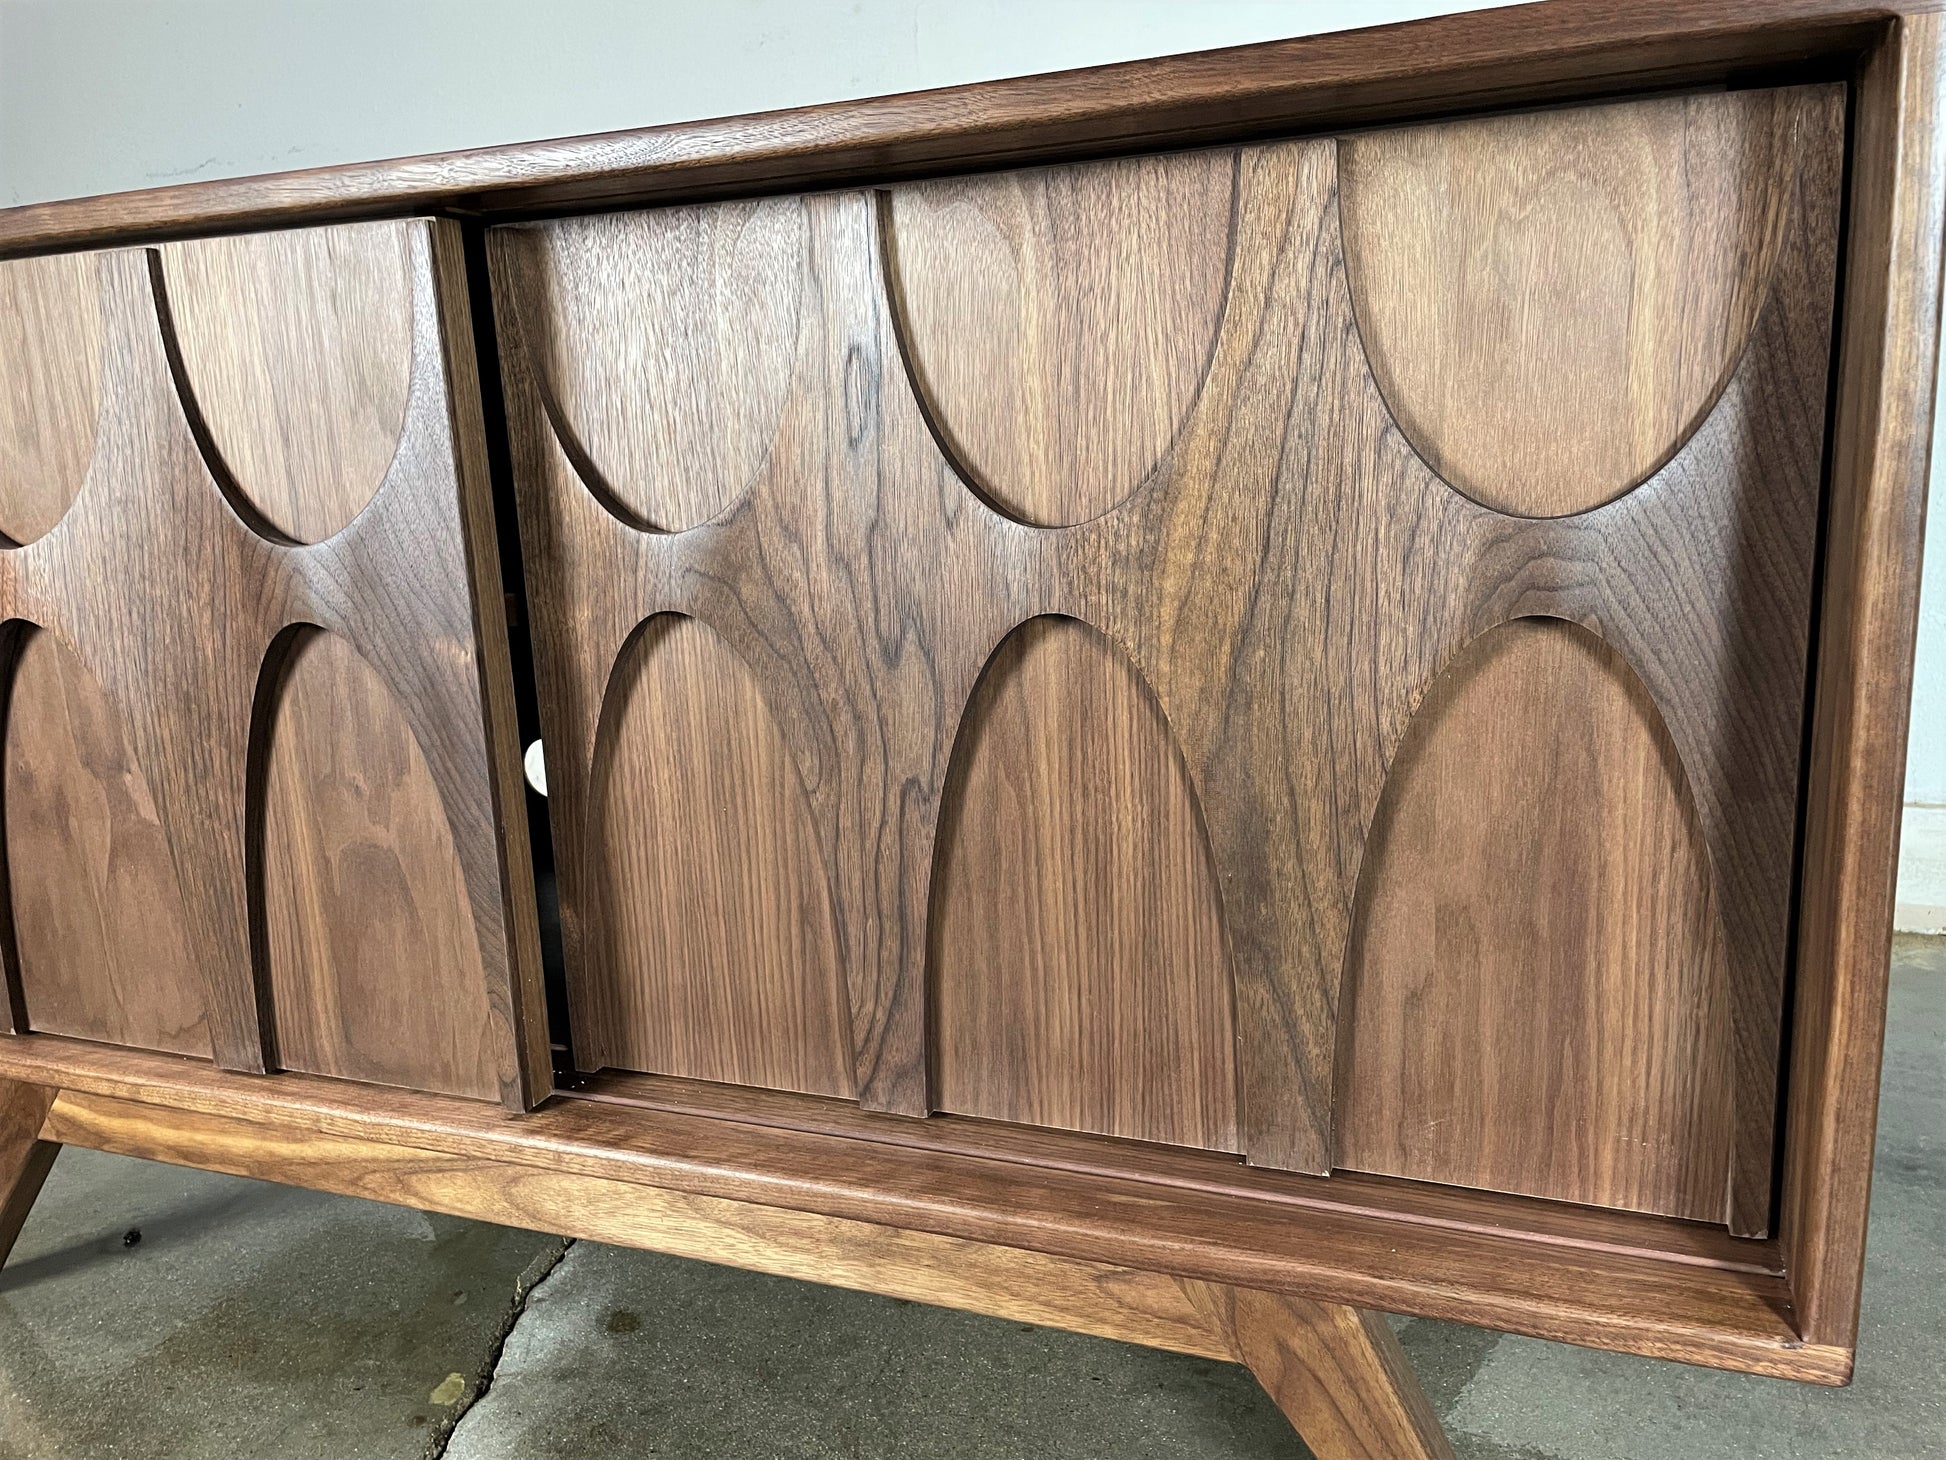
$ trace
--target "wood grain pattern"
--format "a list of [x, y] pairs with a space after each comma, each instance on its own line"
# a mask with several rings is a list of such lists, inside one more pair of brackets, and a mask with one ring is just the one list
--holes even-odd
[[53, 528], [79, 492], [93, 455], [100, 402], [102, 327], [93, 259], [82, 254], [0, 263], [0, 534], [14, 544], [32, 541]]
[[1338, 1078], [1338, 1162], [1350, 1168], [1719, 1222], [1726, 1214], [1732, 1079], [1725, 967], [1704, 848], [1676, 754], [1645, 691], [1620, 659], [1585, 631], [1559, 621], [1519, 620], [1483, 634], [1431, 687], [1397, 755], [1368, 849], [1351, 949]]
[[1755, 90], [1373, 131], [1338, 144], [1346, 263], [1362, 336], [1394, 417], [1423, 456], [1449, 482], [1491, 508], [1528, 517], [1590, 511], [1641, 481], [1670, 457], [1711, 407], [1750, 336], [1793, 198], [1793, 175], [1807, 117], [1801, 93]]
[[[257, 693], [272, 650], [293, 623], [323, 627], [350, 644], [388, 688], [418, 743], [452, 830], [494, 1019], [495, 1079], [503, 1100], [520, 1107], [550, 1080], [545, 1046], [522, 1033], [540, 1022], [538, 976], [514, 965], [538, 957], [533, 932], [519, 929], [522, 890], [504, 870], [524, 868], [523, 805], [495, 761], [516, 759], [507, 676], [490, 662], [506, 653], [504, 631], [486, 638], [480, 624], [500, 611], [488, 486], [480, 461], [456, 440], [479, 430], [473, 376], [454, 362], [468, 353], [465, 266], [454, 226], [422, 223], [406, 230], [410, 248], [411, 384], [400, 443], [377, 495], [349, 526], [319, 547], [295, 548], [257, 532], [232, 509], [205, 453], [215, 451], [181, 362], [160, 262], [138, 251], [98, 256], [104, 334], [101, 439], [89, 477], [58, 532], [0, 556], [0, 619], [43, 625], [98, 686], [146, 780], [152, 812], [180, 886], [189, 959], [200, 976], [211, 1051], [224, 1067], [262, 1071], [273, 1043], [267, 1003], [259, 997], [264, 930], [252, 926], [251, 791], [268, 722]], [[488, 584], [481, 609], [469, 589]]]
[[375, 495], [400, 443], [412, 367], [408, 224], [379, 223], [211, 239], [158, 250], [182, 365], [226, 482], [278, 532], [299, 543], [319, 542], [339, 532]]
[[[1785, 75], [1854, 76], [1857, 102], [1840, 383], [1808, 788], [1803, 917], [1783, 1210], [1791, 1277], [1742, 1280], [1630, 1267], [1641, 1255], [1562, 1263], [1530, 1229], [1493, 1237], [1511, 1198], [1446, 1192], [1461, 1236], [1392, 1244], [1390, 1222], [1336, 1208], [1332, 1227], [1277, 1212], [1294, 1249], [1280, 1268], [1333, 1299], [1499, 1324], [1549, 1336], [1838, 1382], [1849, 1373], [1856, 1323], [1905, 704], [1936, 328], [1942, 175], [1937, 137], [1939, 28], [1928, 0], [1696, 0], [1616, 6], [1609, 0], [1553, 0], [1510, 17], [1488, 12], [1074, 74], [765, 116], [0, 211], [0, 253], [445, 207], [488, 218], [859, 183], [1409, 120], [1646, 89], [1753, 84]], [[267, 1087], [161, 1057], [31, 1036], [0, 1041], [0, 1062], [45, 1081], [70, 1072], [139, 1092], [219, 1103], [261, 1132], [288, 1106], [313, 1130], [340, 1124], [389, 1136], [414, 1121], [418, 1141], [506, 1153], [519, 1143], [488, 1111], [399, 1092], [381, 1097], [293, 1074]], [[756, 1192], [790, 1169], [798, 1201], [848, 1204], [905, 1222], [984, 1222], [1017, 1237], [1014, 1210], [997, 1198], [976, 1218], [978, 1180], [950, 1188], [960, 1203], [942, 1218], [935, 1193], [861, 1162], [835, 1195], [818, 1183], [833, 1154], [735, 1123], [739, 1141], [695, 1138], [674, 1161], [624, 1150], [632, 1126], [536, 1116], [529, 1167], [634, 1164]], [[1127, 1189], [1078, 1182], [1044, 1229], [1128, 1254], [1127, 1217], [1150, 1209]], [[1224, 1252], [1182, 1223], [1176, 1249], [1243, 1282], [1244, 1230], [1223, 1226]], [[1618, 1214], [1582, 1213], [1623, 1230], [1705, 1230]], [[1074, 609], [1060, 594], [1021, 590], [1017, 614]], [[1711, 651], [1707, 659], [1744, 668], [1713, 687], [1763, 674], [1762, 657]], [[442, 1171], [392, 1185], [401, 1194], [460, 1185]], [[1369, 1197], [1377, 1178], [1342, 1174], [1318, 1185]], [[1708, 824], [1708, 788], [1692, 763], [1699, 817]], [[1238, 1168], [1237, 1182], [1307, 1180]], [[1551, 572], [1585, 575], [1585, 559], [1558, 559]], [[1721, 574], [1737, 568], [1712, 546], [1701, 555]], [[970, 1122], [897, 1122], [903, 1132]], [[1121, 1147], [1091, 1141], [1084, 1163]], [[1043, 1143], [1086, 1139], [1014, 1130]], [[130, 1122], [166, 1124], [150, 1105]], [[1146, 1159], [1216, 1159], [1151, 1150]], [[1431, 541], [1444, 519], [1417, 519]], [[1325, 840], [1335, 856], [1358, 838]], [[1777, 381], [1743, 364], [1753, 385]], [[1354, 737], [1348, 757], [1376, 754]], [[915, 642], [893, 633], [891, 654]]]
[[1883, 43], [1891, 19], [1930, 8], [1930, 0], [1684, 0], [1548, 0], [1513, 21], [1493, 10], [961, 87], [699, 122], [167, 187], [0, 210], [0, 255], [326, 221], [450, 212], [497, 221], [543, 213], [663, 204], [1181, 148], [1603, 96], [1627, 89], [1709, 88], [1813, 71], [1841, 76]]
[[915, 185], [889, 192], [885, 241], [918, 388], [948, 440], [948, 451], [989, 500], [1009, 515], [1041, 526], [1086, 521], [1121, 504], [1168, 453], [1202, 382], [1221, 313], [1230, 252], [1235, 156], [1224, 152], [1202, 152]]
[[1220, 1150], [1237, 1150], [1235, 1033], [1219, 899], [1188, 774], [1152, 695], [1115, 648], [1075, 620], [1036, 618], [1021, 626], [998, 650], [966, 715], [940, 834], [931, 959], [938, 1109], [996, 1119]]
[[[640, 624], [662, 612], [704, 621], [756, 678], [804, 783], [829, 888], [846, 985], [856, 1090], [866, 1105], [920, 1114], [927, 1108], [923, 979], [934, 821], [960, 709], [1002, 630], [1003, 610], [981, 602], [977, 533], [989, 512], [943, 540], [934, 530], [948, 504], [967, 498], [936, 451], [916, 403], [897, 381], [897, 347], [876, 273], [875, 213], [869, 197], [855, 193], [794, 199], [807, 242], [797, 272], [776, 282], [762, 309], [798, 318], [788, 395], [760, 475], [728, 510], [688, 533], [641, 533], [607, 510], [563, 441], [577, 423], [551, 421], [535, 367], [560, 329], [549, 303], [571, 239], [551, 226], [499, 230], [490, 240], [537, 659], [577, 1056], [589, 1054], [590, 912], [597, 889], [590, 793], [601, 696], [624, 644]], [[610, 250], [657, 247], [652, 214], [580, 222], [573, 240], [607, 232]], [[946, 594], [974, 627], [991, 620], [993, 629], [967, 643], [942, 637]], [[942, 601], [914, 604], [905, 585], [932, 582]]]
[[210, 1053], [203, 984], [194, 954], [181, 884], [143, 767], [134, 759], [122, 721], [86, 667], [51, 632], [30, 632], [19, 647], [8, 711], [4, 776], [5, 828], [15, 951], [28, 1028], [203, 1057]]
[[[280, 1153], [288, 1133], [300, 1143], [343, 1136], [392, 1148], [411, 1179], [391, 1182], [392, 1199], [436, 1206], [438, 1193], [466, 1191], [470, 1167], [483, 1161], [527, 1168], [539, 1188], [568, 1175], [628, 1182], [646, 1204], [654, 1191], [678, 1191], [1357, 1306], [1469, 1321], [1541, 1337], [1823, 1383], [1844, 1382], [1850, 1354], [1802, 1342], [1789, 1316], [1787, 1281], [1774, 1273], [1699, 1264], [1679, 1250], [1534, 1241], [1534, 1228], [1499, 1224], [1458, 1192], [1437, 1193], [1454, 1212], [1476, 1216], [1443, 1225], [1396, 1219], [1371, 1198], [1377, 1178], [1305, 1178], [1241, 1168], [1218, 1156], [937, 1117], [923, 1122], [870, 1114], [844, 1103], [713, 1085], [692, 1088], [770, 1105], [815, 1106], [897, 1134], [896, 1142], [753, 1122], [730, 1107], [712, 1115], [558, 1099], [514, 1122], [482, 1103], [287, 1074], [274, 1081], [244, 1079], [194, 1062], [42, 1036], [0, 1039], [0, 1075], [131, 1103], [128, 1139], [172, 1140], [180, 1113], [223, 1117], [245, 1142], [273, 1145], [264, 1168], [305, 1184], [323, 1184], [327, 1166]], [[1310, 1205], [1179, 1186], [1134, 1175], [927, 1146], [927, 1132], [962, 1127], [1168, 1162], [1227, 1167], [1246, 1184], [1301, 1184], [1328, 1194], [1344, 1181], [1361, 1186], [1358, 1200]], [[1704, 1229], [1663, 1219], [1585, 1212], [1613, 1229], [1698, 1235]], [[220, 1167], [221, 1147], [187, 1139], [167, 1159]], [[84, 1143], [77, 1129], [49, 1126], [48, 1137]], [[1550, 1209], [1503, 1196], [1491, 1203]]]
[[1794, 1032], [1781, 1225], [1806, 1339], [1850, 1350], [1857, 1337], [1882, 1052], [1913, 646], [1917, 623], [1939, 340], [1942, 222], [1946, 217], [1946, 151], [1940, 129], [1946, 110], [1946, 22], [1932, 13], [1900, 21], [1862, 76], [1857, 91], [1847, 275], [1843, 301], [1820, 640], [1808, 772]]
[[531, 240], [548, 255], [549, 309], [540, 317], [552, 327], [536, 341], [537, 367], [563, 442], [609, 506], [631, 522], [669, 532], [693, 526], [719, 514], [745, 491], [760, 471], [776, 433], [794, 357], [798, 295], [790, 285], [802, 265], [805, 220], [793, 201], [774, 200], [709, 209], [672, 209], [646, 214], [633, 234], [620, 236], [597, 220], [568, 220]]
[[1317, 1460], [1454, 1460], [1454, 1453], [1395, 1335], [1381, 1314], [1336, 1304], [1200, 1283], [1184, 1283], [1186, 1292], [1294, 1425]]
[[51, 1089], [10, 1081], [0, 1081], [0, 1266], [4, 1264], [60, 1150], [58, 1143], [41, 1139], [42, 1127], [56, 1093]]
[[[1366, 831], [1414, 706], [1454, 653], [1484, 630], [1516, 617], [1558, 617], [1596, 631], [1640, 676], [1667, 727], [1694, 795], [1728, 951], [1734, 1106], [1731, 1219], [1742, 1233], [1767, 1228], [1772, 1147], [1843, 121], [1841, 90], [1816, 86], [1788, 93], [1801, 130], [1789, 217], [1750, 343], [1708, 417], [1647, 484], [1591, 512], [1547, 520], [1512, 517], [1472, 503], [1428, 470], [1393, 424], [1358, 339], [1336, 225], [1334, 145], [1324, 140], [1247, 149], [1237, 157], [1237, 219], [1227, 307], [1204, 386], [1167, 462], [1122, 508], [1069, 529], [1031, 529], [987, 509], [942, 458], [889, 345], [902, 325], [878, 277], [872, 199], [844, 193], [799, 200], [811, 223], [793, 387], [765, 474], [733, 511], [688, 534], [642, 534], [605, 513], [551, 425], [531, 375], [529, 334], [548, 335], [547, 224], [497, 232], [496, 271], [541, 683], [565, 907], [586, 903], [585, 787], [598, 689], [633, 626], [657, 611], [701, 617], [752, 667], [805, 774], [845, 949], [861, 1100], [914, 1114], [929, 1104], [922, 951], [943, 766], [978, 669], [1017, 622], [1051, 612], [1094, 624], [1125, 650], [1167, 715], [1199, 794], [1220, 885], [1236, 987], [1242, 1148], [1251, 1162], [1317, 1172], [1331, 1165], [1337, 1002]], [[899, 342], [921, 377], [930, 370], [909, 335]], [[584, 960], [568, 915], [570, 980]], [[625, 215], [602, 223], [622, 237], [644, 225]]]
[[265, 748], [262, 874], [268, 980], [279, 1064], [284, 1068], [487, 1099], [498, 1098], [497, 1054], [485, 974], [450, 825], [419, 744], [383, 682], [347, 642], [327, 633], [307, 633], [289, 652]]
[[599, 977], [587, 994], [587, 1059], [594, 1069], [608, 1066], [846, 1097], [855, 1091], [845, 989], [829, 894], [797, 767], [750, 672], [712, 630], [696, 620], [667, 616], [652, 620], [622, 657], [609, 693], [595, 782], [601, 913], [589, 933]]
[[938, 1155], [961, 1156], [1155, 1184], [1186, 1195], [1200, 1193], [1465, 1233], [1489, 1232], [1530, 1244], [1638, 1256], [1760, 1276], [1782, 1276], [1781, 1248], [1775, 1239], [1738, 1239], [1716, 1225], [1339, 1170], [1326, 1177], [1253, 1168], [1223, 1153], [1142, 1142], [1108, 1141], [1083, 1133], [940, 1114], [922, 1122], [863, 1110], [854, 1103], [679, 1079], [612, 1072], [576, 1078], [560, 1088], [560, 1097], [892, 1145]]

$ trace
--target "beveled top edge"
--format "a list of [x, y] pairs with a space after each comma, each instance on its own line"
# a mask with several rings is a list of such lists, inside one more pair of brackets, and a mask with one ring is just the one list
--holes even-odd
[[1840, 74], [1876, 48], [1900, 15], [1941, 8], [1946, 0], [1541, 0], [1535, 3], [1195, 53], [861, 100], [584, 136], [178, 185], [0, 209], [0, 257], [324, 222], [436, 213], [501, 219], [1047, 162], [1677, 86], [1721, 84], [1806, 66]]

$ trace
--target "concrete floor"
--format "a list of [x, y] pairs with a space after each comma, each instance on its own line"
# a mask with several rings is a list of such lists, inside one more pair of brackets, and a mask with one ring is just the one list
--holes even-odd
[[[760, 1460], [853, 1460], [921, 1456], [952, 1460], [1270, 1460], [1307, 1454], [1245, 1373], [1235, 1367], [688, 1262], [78, 1151], [65, 1152], [0, 1281], [0, 1460], [276, 1456], [280, 1460], [546, 1460]], [[1946, 1454], [1946, 939], [1899, 939], [1858, 1382], [1848, 1391], [1828, 1391], [1574, 1349], [1423, 1320], [1401, 1323], [1401, 1337], [1465, 1460], [1845, 1460], [1914, 1460]]]

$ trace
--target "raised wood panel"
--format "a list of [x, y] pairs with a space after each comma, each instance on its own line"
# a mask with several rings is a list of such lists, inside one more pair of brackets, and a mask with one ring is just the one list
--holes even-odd
[[531, 310], [536, 356], [557, 428], [592, 485], [613, 509], [637, 524], [669, 532], [691, 527], [718, 514], [753, 484], [774, 439], [793, 366], [806, 231], [803, 210], [793, 199], [709, 207], [682, 207], [644, 213], [632, 228], [618, 229], [602, 219], [572, 220], [517, 236], [531, 250], [526, 277], [545, 291], [544, 307]]
[[1749, 337], [1794, 196], [1797, 154], [1829, 93], [1761, 90], [1717, 93], [1375, 131], [1344, 138], [1339, 147], [1346, 263], [1362, 336], [1395, 417], [1436, 471], [1478, 501], [1503, 511], [1540, 517], [1587, 511], [1642, 480], [1669, 458], [1715, 400]]
[[1029, 619], [997, 650], [962, 725], [948, 807], [942, 816], [932, 918], [932, 987], [937, 1108], [972, 1115], [1219, 1150], [1236, 1150], [1236, 1041], [1220, 903], [1192, 787], [1157, 701], [1121, 653], [1075, 619]]
[[1120, 504], [1162, 460], [1183, 424], [1206, 372], [1223, 305], [1233, 222], [1235, 153], [1216, 151], [1130, 159], [1088, 168], [1060, 168], [907, 186], [889, 192], [886, 248], [906, 332], [907, 362], [953, 457], [992, 502], [1016, 518], [1041, 525], [1083, 522]]
[[[1824, 85], [1785, 93], [1775, 104], [1797, 117], [1783, 220], [1749, 337], [1704, 416], [1641, 486], [1586, 512], [1537, 518], [1496, 510], [1452, 489], [1401, 433], [1361, 338], [1337, 210], [1339, 145], [1325, 138], [1249, 147], [1229, 156], [1235, 201], [1223, 312], [1199, 387], [1161, 462], [1121, 505], [1060, 530], [1023, 525], [968, 488], [952, 413], [901, 368], [931, 369], [911, 316], [920, 267], [897, 239], [900, 199], [853, 192], [809, 196], [791, 381], [770, 455], [746, 496], [696, 531], [647, 534], [616, 518], [550, 413], [543, 380], [553, 271], [563, 268], [557, 223], [502, 230], [493, 244], [520, 496], [572, 980], [584, 979], [591, 882], [587, 785], [600, 691], [627, 635], [654, 613], [683, 613], [709, 624], [751, 669], [802, 772], [832, 888], [863, 1104], [920, 1114], [938, 1086], [925, 968], [945, 768], [982, 666], [1020, 622], [1053, 614], [1099, 628], [1154, 691], [1202, 808], [1234, 984], [1239, 1148], [1252, 1163], [1316, 1172], [1332, 1166], [1339, 1001], [1367, 832], [1415, 709], [1452, 656], [1489, 628], [1521, 617], [1559, 617], [1599, 635], [1643, 682], [1689, 782], [1724, 940], [1732, 1096], [1730, 1211], [1740, 1233], [1767, 1228], [1843, 140], [1843, 89]], [[597, 221], [620, 238], [650, 228], [638, 214]], [[1049, 192], [1083, 194], [1094, 184], [1063, 178]]]
[[828, 1095], [855, 1093], [844, 983], [830, 895], [799, 772], [753, 676], [722, 639], [697, 620], [665, 614], [646, 625], [617, 666], [597, 757], [595, 804], [599, 827], [599, 917], [591, 933], [603, 973], [584, 997], [586, 1052], [592, 1064]]
[[487, 1099], [498, 1096], [497, 1052], [485, 977], [450, 824], [420, 746], [383, 681], [347, 642], [314, 630], [289, 649], [264, 751], [262, 890], [269, 985], [278, 1061], [283, 1068]]
[[[206, 410], [199, 384], [220, 404], [240, 361], [264, 373], [250, 431], [279, 444], [278, 466], [322, 473], [326, 434], [377, 442], [368, 417], [333, 384], [335, 344], [276, 318], [287, 274], [308, 298], [329, 298], [334, 249], [312, 241], [254, 240], [244, 255], [212, 243], [238, 294], [203, 302], [235, 327], [204, 342], [238, 356], [193, 382], [157, 259], [141, 250], [101, 254], [93, 260], [103, 327], [100, 442], [87, 484], [56, 531], [0, 554], [0, 620], [44, 626], [92, 680], [148, 790], [138, 820], [154, 822], [157, 864], [173, 866], [186, 965], [217, 1063], [256, 1072], [276, 1063], [258, 903], [253, 795], [265, 782], [259, 690], [267, 660], [295, 625], [317, 626], [345, 641], [383, 684], [418, 746], [448, 822], [491, 1018], [494, 1084], [505, 1102], [524, 1108], [550, 1080], [501, 588], [473, 353], [464, 251], [457, 225], [424, 221], [361, 232], [405, 253], [385, 306], [406, 321], [404, 425], [392, 424], [385, 461], [374, 444], [359, 492], [371, 500], [326, 542], [301, 548], [258, 526], [210, 430], [235, 404]], [[28, 871], [81, 851], [55, 814], [33, 829], [10, 814], [10, 861]], [[278, 366], [251, 352], [268, 336], [286, 356], [317, 348], [319, 395], [342, 421], [293, 402], [314, 381], [290, 359]], [[363, 242], [347, 248], [345, 286], [362, 312], [383, 280], [359, 266]], [[86, 877], [68, 877], [51, 894], [67, 921], [93, 916]], [[99, 887], [127, 880], [113, 844], [84, 849]], [[96, 970], [62, 971], [63, 997], [91, 1001]], [[184, 1036], [173, 1034], [96, 1027], [97, 1037], [164, 1043]], [[160, 914], [131, 936], [168, 946]], [[445, 1088], [447, 1055], [430, 1051], [428, 1081]], [[204, 255], [200, 243], [171, 253], [179, 271]], [[119, 761], [102, 754], [102, 779], [120, 783]]]
[[79, 491], [94, 455], [100, 398], [103, 333], [94, 255], [58, 255], [0, 263], [0, 533], [16, 544], [31, 541], [52, 530]]
[[1238, 1149], [1234, 1018], [1219, 895], [1186, 767], [1151, 692], [1116, 648], [1075, 620], [1039, 618], [1022, 625], [998, 650], [966, 715], [940, 834], [931, 957], [937, 1106], [944, 1111], [1196, 1147]]
[[142, 766], [135, 760], [121, 719], [87, 670], [50, 632], [33, 631], [20, 646], [6, 724], [4, 780], [5, 838], [19, 974], [29, 1028], [114, 1043], [206, 1057], [211, 1052], [202, 989], [176, 866]]
[[201, 240], [165, 246], [158, 251], [176, 343], [194, 400], [228, 481], [276, 531], [304, 544], [321, 541], [340, 531], [373, 497], [395, 455], [403, 426], [413, 361], [407, 224], [378, 223]]
[[1718, 1222], [1725, 1221], [1733, 1089], [1726, 976], [1705, 848], [1675, 749], [1640, 683], [1614, 652], [1583, 630], [1559, 621], [1520, 620], [1485, 633], [1433, 684], [1397, 755], [1370, 841], [1348, 967], [1338, 1110], [1339, 1163], [1355, 1169]]

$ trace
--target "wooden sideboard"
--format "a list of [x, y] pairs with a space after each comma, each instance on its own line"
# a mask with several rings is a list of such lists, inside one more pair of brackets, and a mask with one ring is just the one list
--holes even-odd
[[[1379, 1309], [1828, 1384], [1850, 1377], [1857, 1322], [1940, 305], [1942, 23], [1929, 7], [1824, 1], [1550, 4], [804, 111], [0, 211], [1, 942], [12, 1035], [0, 1037], [0, 1254], [66, 1142], [680, 1253], [1249, 1363], [1321, 1456], [1450, 1454]], [[522, 791], [521, 745], [544, 737], [550, 800]]]

